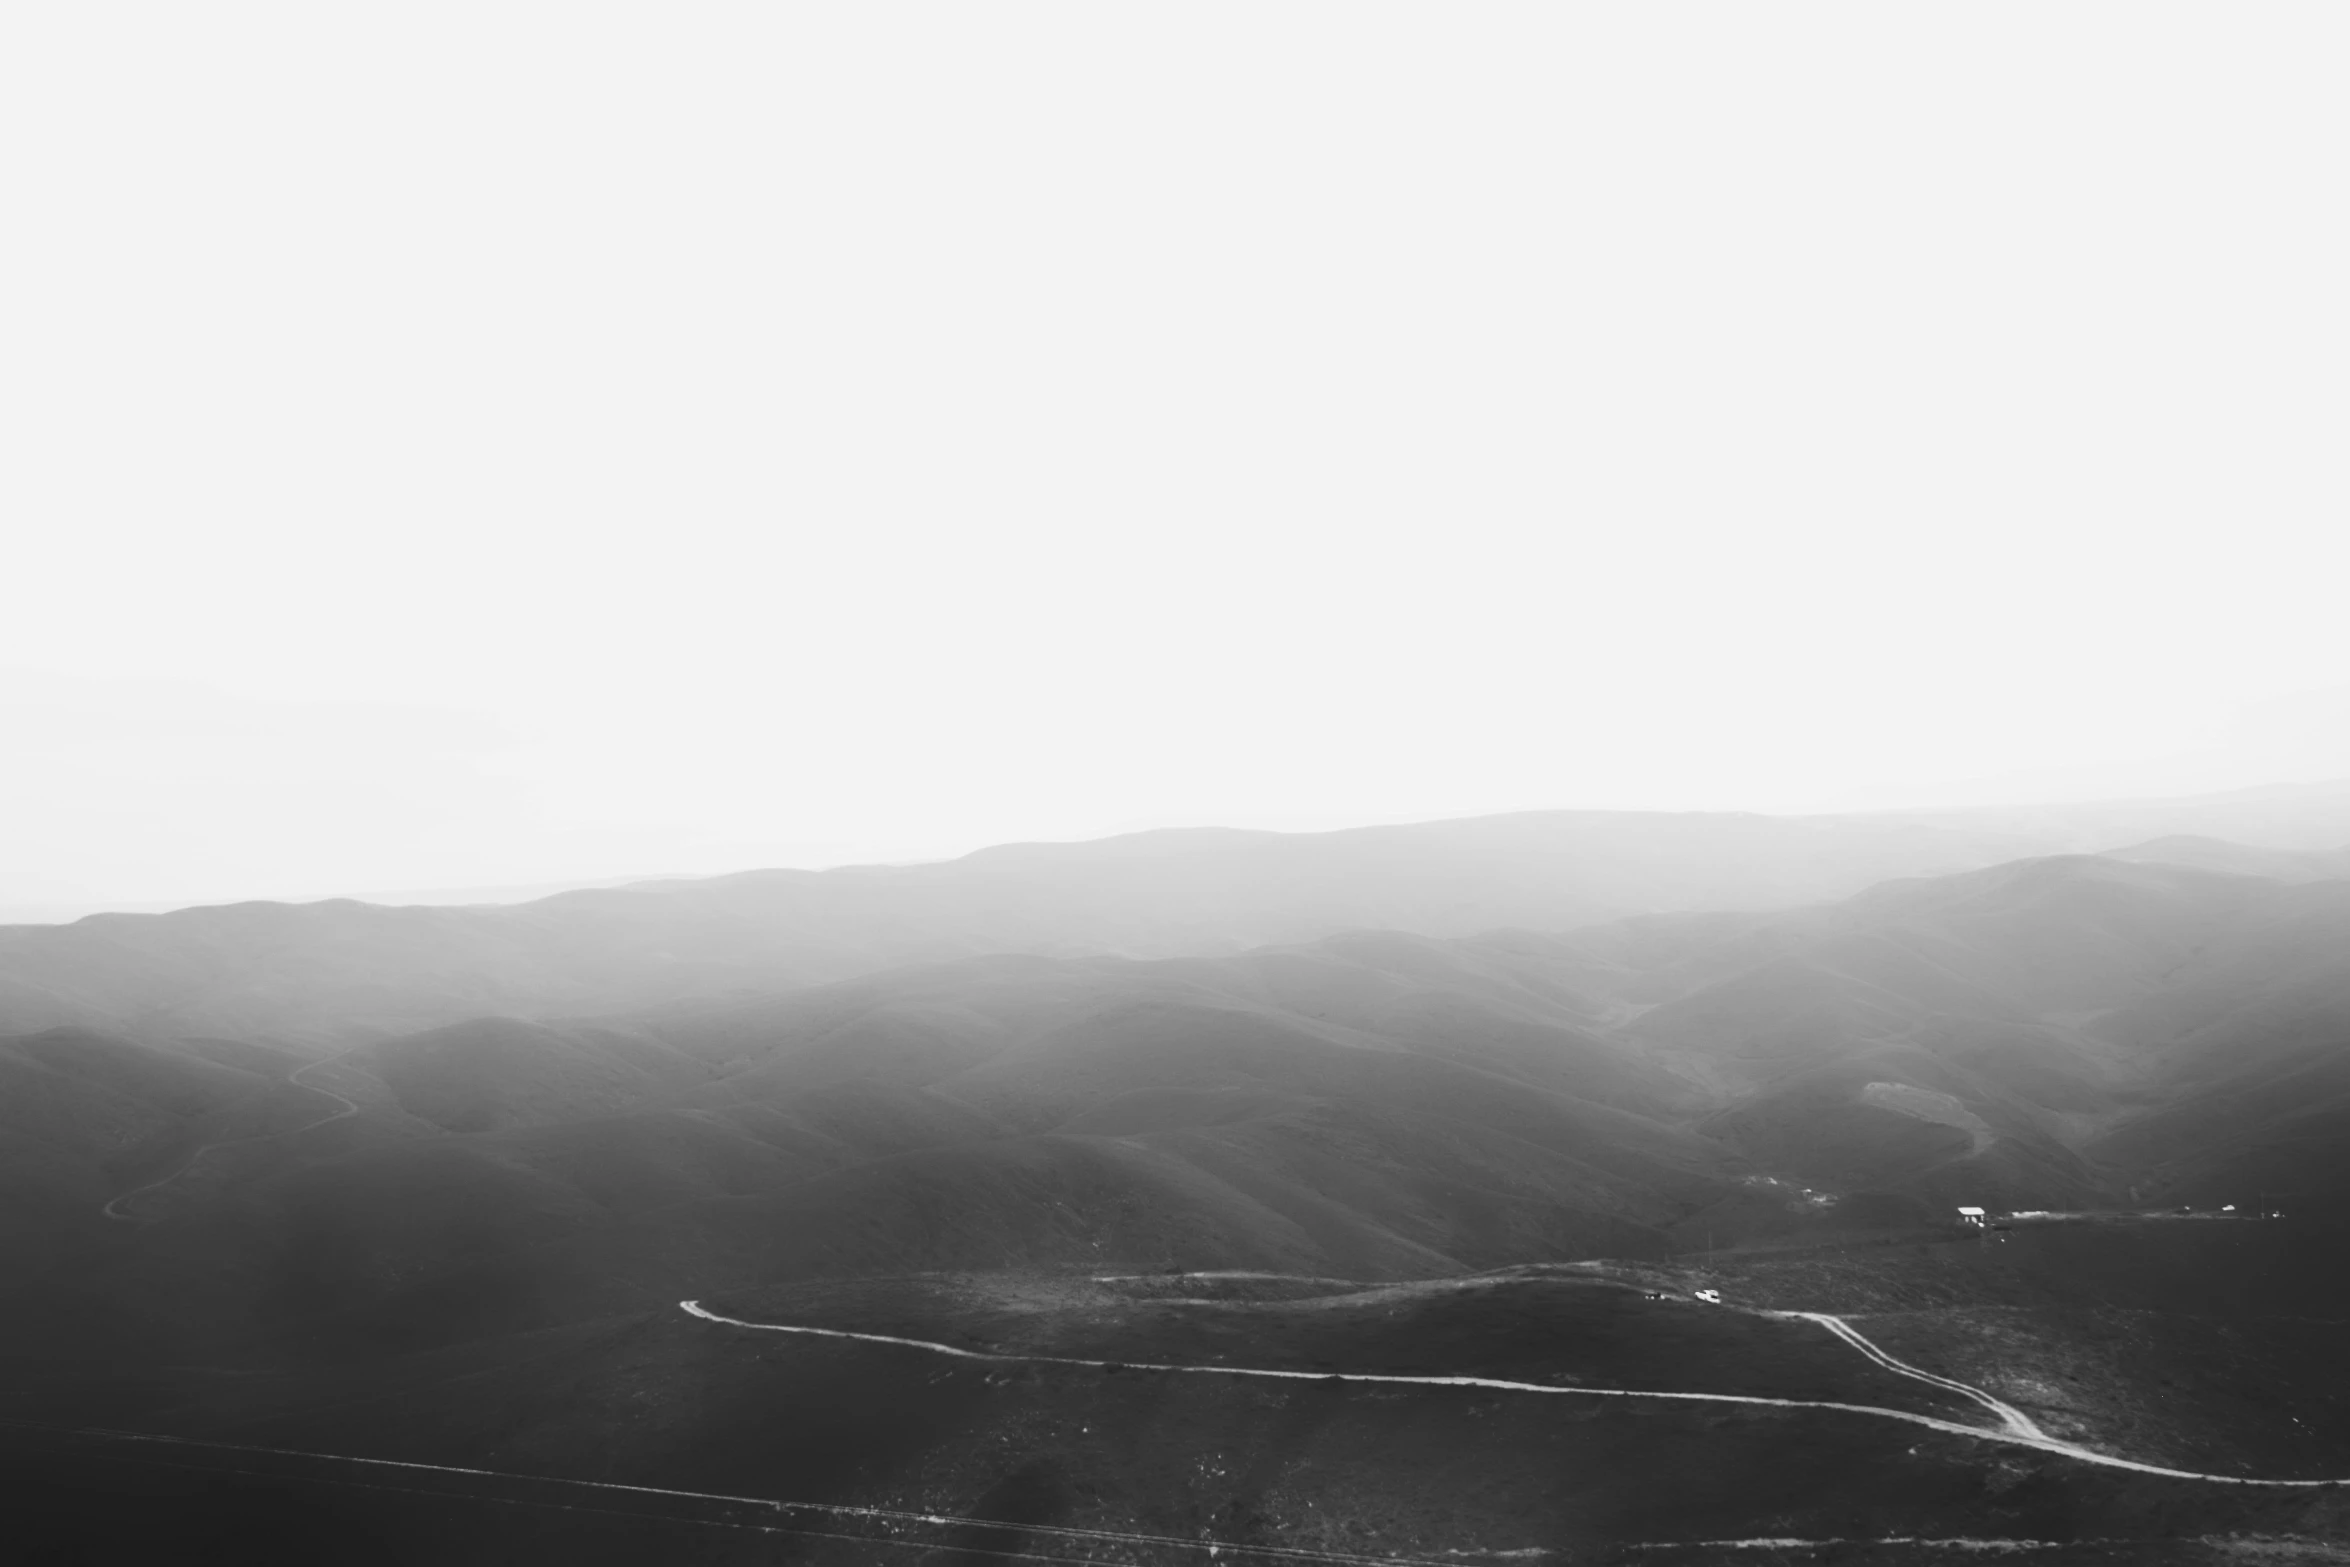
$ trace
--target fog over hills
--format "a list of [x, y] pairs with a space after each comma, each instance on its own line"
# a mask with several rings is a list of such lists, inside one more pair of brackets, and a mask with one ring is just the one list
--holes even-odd
[[2350, 877], [2350, 849], [2286, 849], [2264, 848], [2217, 838], [2181, 834], [2103, 851], [2108, 857], [2145, 862], [2191, 866], [2203, 869], [2289, 881], [2312, 881]]
[[[168, 1298], [174, 1335], [302, 1330], [364, 1343], [432, 1343], [648, 1305], [684, 1277], [709, 1283], [1026, 1263], [1268, 1268], [1400, 1277], [1580, 1256], [1662, 1256], [1702, 1235], [1763, 1237], [1822, 1224], [1908, 1223], [1957, 1203], [2081, 1207], [2154, 1190], [2337, 1192], [2350, 990], [2337, 958], [2350, 931], [2350, 880], [2289, 882], [2130, 858], [2073, 855], [1884, 882], [1836, 901], [1456, 935], [1364, 930], [1204, 957], [988, 954], [901, 965], [815, 985], [783, 985], [718, 908], [807, 910], [807, 889], [891, 882], [759, 875], [491, 911], [248, 906], [131, 924], [235, 938], [298, 927], [302, 985], [194, 1004], [165, 994], [154, 946], [119, 946], [77, 976], [90, 1023], [21, 1030], [0, 1046], [12, 1128], [4, 1191], [11, 1227], [68, 1257], [106, 1311], [78, 1312], [77, 1333], [125, 1331]], [[418, 936], [497, 929], [561, 1004], [525, 1018], [519, 982], [467, 1020], [393, 1033], [386, 967], [452, 961]], [[1101, 866], [1191, 867], [1250, 839], [1217, 835], [977, 857], [1039, 907], [1040, 864], [1075, 863], [1088, 915], [1130, 884]], [[325, 1003], [341, 993], [362, 1011], [337, 1043], [313, 1009], [311, 1038], [165, 1035], [156, 1019]], [[651, 930], [676, 982], [657, 984], [650, 962], [613, 978], [557, 936]], [[1333, 909], [1392, 887], [1366, 877], [1370, 892], [1302, 885], [1295, 907]], [[111, 920], [28, 935], [87, 953]], [[1513, 821], [1445, 825], [1474, 845], [1529, 828]], [[1768, 830], [1733, 818], [1693, 830], [1750, 844]], [[613, 907], [678, 915], [661, 925], [597, 919]], [[447, 980], [428, 1006], [460, 1009], [465, 987]], [[339, 994], [312, 977], [331, 960], [350, 979]]]
[[[0, 1036], [0, 1240], [20, 1262], [0, 1289], [0, 1329], [40, 1353], [7, 1369], [0, 1390], [28, 1411], [126, 1409], [153, 1423], [351, 1451], [390, 1430], [362, 1411], [413, 1383], [414, 1456], [483, 1453], [484, 1397], [558, 1341], [599, 1399], [626, 1383], [610, 1325], [664, 1320], [681, 1298], [740, 1298], [800, 1312], [834, 1281], [874, 1280], [859, 1321], [927, 1278], [1050, 1279], [1202, 1271], [1313, 1280], [1438, 1281], [1522, 1266], [1689, 1269], [1697, 1258], [1862, 1257], [1857, 1299], [1882, 1299], [1893, 1259], [1947, 1237], [1950, 1210], [2284, 1201], [2309, 1217], [2350, 1208], [2350, 888], [2338, 854], [2175, 835], [2085, 854], [2015, 854], [1998, 834], [1883, 820], [1559, 813], [1313, 835], [1200, 832], [997, 849], [941, 865], [733, 876], [572, 893], [509, 908], [249, 904], [7, 931], [8, 1032]], [[1587, 1353], [1647, 1365], [1646, 1329], [1615, 1317]], [[1162, 1337], [1167, 1324], [1097, 1303], [1083, 1332]], [[2109, 1330], [2049, 1319], [2044, 1340], [2075, 1354]], [[918, 1337], [979, 1332], [953, 1309]], [[2251, 1417], [2243, 1440], [2301, 1450]]]
[[2350, 1548], [2350, 660], [2340, 612], [2350, 217], [2350, 9], [2340, 7], [1735, 5], [258, 4], [1, 7], [1, 521], [0, 1567], [1584, 1567], [2347, 1566]]
[[343, 1042], [491, 1013], [570, 1015], [823, 982], [898, 965], [993, 952], [1151, 957], [1222, 953], [1365, 928], [1457, 937], [1495, 928], [1562, 930], [1639, 912], [1781, 908], [1847, 896], [1881, 880], [1971, 869], [2037, 853], [2114, 849], [2205, 864], [2213, 851], [2145, 846], [2150, 827], [2177, 821], [2240, 827], [2244, 844], [2211, 868], [2326, 876], [2337, 861], [2303, 843], [2350, 844], [2350, 784], [2185, 801], [2049, 807], [2029, 812], [1803, 817], [1695, 813], [1549, 812], [1303, 834], [1208, 829], [1146, 833], [1082, 843], [1005, 845], [934, 865], [767, 871], [575, 891], [516, 905], [385, 907], [341, 899], [311, 904], [244, 903], [150, 915], [94, 915], [67, 925], [0, 927], [0, 1030], [82, 1025], [160, 1039], [193, 1032]]
[[2020, 806], [1995, 806], [1899, 812], [1899, 819], [1983, 833], [2008, 834], [2033, 842], [2039, 852], [2098, 852], [2143, 841], [2184, 836], [2218, 838], [2257, 848], [2296, 851], [2337, 851], [2350, 841], [2350, 780], [2335, 780], [2272, 785], [2170, 799], [2127, 799]]

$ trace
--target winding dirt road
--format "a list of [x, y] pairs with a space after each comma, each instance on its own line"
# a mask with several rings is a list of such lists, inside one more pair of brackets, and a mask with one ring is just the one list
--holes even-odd
[[1973, 1439], [2030, 1447], [2086, 1463], [2169, 1478], [2218, 1484], [2313, 1489], [2350, 1484], [2343, 1480], [2261, 1479], [2186, 1471], [2119, 1458], [2049, 1436], [2018, 1411], [1984, 1391], [1907, 1365], [1878, 1348], [1843, 1319], [1824, 1314], [1759, 1310], [1752, 1314], [1817, 1323], [1888, 1371], [1973, 1399], [2002, 1420], [1997, 1430], [1879, 1406], [1730, 1394], [1619, 1389], [1544, 1384], [1483, 1377], [1320, 1372], [1220, 1366], [1179, 1365], [981, 1352], [928, 1341], [831, 1329], [746, 1321], [711, 1312], [692, 1299], [678, 1303], [687, 1314], [711, 1323], [756, 1331], [798, 1334], [903, 1347], [960, 1359], [996, 1363], [1052, 1364], [1084, 1368], [1328, 1382], [1335, 1381], [1417, 1386], [1471, 1387], [1558, 1397], [1601, 1397], [1828, 1410], [1889, 1419]]
[[1768, 1311], [1755, 1313], [1781, 1319], [1810, 1321], [1819, 1324], [1884, 1369], [1970, 1399], [1997, 1415], [2010, 1434], [2039, 1441], [2055, 1441], [2019, 1410], [1976, 1387], [1931, 1373], [1892, 1357], [1850, 1325], [1845, 1319], [1830, 1314], [1786, 1311]]
[[340, 1055], [303, 1066], [288, 1075], [286, 1083], [333, 1099], [340, 1108], [319, 1119], [291, 1129], [201, 1145], [181, 1164], [165, 1175], [120, 1194], [108, 1201], [101, 1210], [104, 1217], [122, 1222], [153, 1223], [121, 1209], [131, 1200], [168, 1184], [189, 1172], [207, 1155], [217, 1150], [298, 1134], [357, 1114], [360, 1106], [334, 1091], [301, 1081], [306, 1073], [337, 1064], [341, 1059]]
[[[1085, 1567], [1117, 1567], [1100, 1555], [1050, 1555], [1028, 1547], [1006, 1550], [937, 1539], [934, 1530], [948, 1528], [1032, 1535], [1063, 1549], [1095, 1551], [1111, 1545], [1185, 1551], [1209, 1561], [1258, 1559], [1307, 1567], [1457, 1567], [1458, 1553], [1439, 1559], [1093, 1528], [841, 1503], [798, 1501], [463, 1466], [239, 1444], [147, 1432], [99, 1428], [17, 1427], [105, 1443], [140, 1444], [165, 1450], [361, 1467], [406, 1478], [441, 1476], [496, 1483], [500, 1489], [486, 1493], [440, 1492], [383, 1484], [361, 1486], [424, 1495], [471, 1495], [473, 1499], [582, 1512], [609, 1512], [613, 1509], [553, 1500], [547, 1492], [605, 1493], [628, 1498], [672, 1499], [750, 1509], [775, 1521], [764, 1524], [720, 1516], [681, 1517], [622, 1512], [613, 1515], [914, 1550], [929, 1556], [974, 1555]], [[881, 1532], [847, 1534], [806, 1527], [814, 1519], [871, 1526]], [[204, 1471], [274, 1478], [303, 1478], [256, 1468], [223, 1468]], [[191, 1467], [158, 1459], [166, 1467]]]

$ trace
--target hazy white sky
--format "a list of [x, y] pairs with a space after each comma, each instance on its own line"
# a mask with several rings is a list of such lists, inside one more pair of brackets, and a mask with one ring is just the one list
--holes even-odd
[[2213, 787], [2350, 772], [2343, 435], [2350, 346], [2350, 12], [2328, 5], [1159, 4], [102, 4], [11, 7], [0, 27], [0, 569], [0, 902], [228, 898], [904, 857], [1176, 822], [1313, 827], [1540, 806], [1791, 808]]

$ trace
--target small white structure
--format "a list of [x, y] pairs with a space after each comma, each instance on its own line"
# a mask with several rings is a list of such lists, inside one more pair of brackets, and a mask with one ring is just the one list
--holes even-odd
[[1957, 1210], [1961, 1223], [1968, 1227], [1980, 1229], [1985, 1227], [1987, 1217], [1985, 1208], [1974, 1206], [1961, 1206]]
[[1723, 1303], [1721, 1294], [1718, 1290], [1708, 1289], [1700, 1289], [1695, 1292], [1695, 1297], [1698, 1301], [1718, 1305]]

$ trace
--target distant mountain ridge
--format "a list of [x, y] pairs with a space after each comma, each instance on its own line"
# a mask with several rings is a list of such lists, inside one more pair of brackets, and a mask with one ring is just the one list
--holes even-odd
[[1673, 1249], [1822, 1225], [1911, 1227], [1954, 1204], [2070, 1206], [2137, 1199], [2350, 1201], [2350, 885], [2326, 850], [2132, 836], [2112, 854], [2012, 855], [2008, 840], [1904, 821], [1555, 813], [1307, 835], [1206, 831], [991, 849], [944, 865], [762, 873], [574, 892], [510, 908], [250, 904], [0, 931], [0, 1231], [23, 1264], [0, 1292], [0, 1317], [108, 1357], [127, 1341], [198, 1358], [221, 1335], [411, 1348], [530, 1328], [761, 1280], [1017, 1265], [1250, 1267], [1387, 1277]]
[[2183, 865], [2209, 870], [2297, 882], [2350, 878], [2350, 848], [2307, 850], [2263, 848], [2212, 837], [2181, 834], [2103, 851], [2107, 857], [2141, 862]]
[[[422, 1345], [567, 1321], [752, 1281], [1001, 1266], [1233, 1267], [1407, 1278], [1520, 1261], [1639, 1255], [1820, 1225], [1916, 1224], [1955, 1205], [2078, 1206], [2145, 1198], [2350, 1197], [2350, 881], [2291, 882], [2078, 854], [1879, 884], [1851, 898], [1793, 909], [1650, 914], [1564, 932], [1494, 931], [1464, 938], [1363, 931], [1209, 957], [970, 955], [731, 1000], [692, 995], [597, 1018], [480, 1018], [363, 1043], [289, 1088], [290, 1053], [55, 1031], [0, 1042], [0, 1072], [42, 1105], [9, 1177], [23, 1235], [65, 1249], [52, 1273], [80, 1278], [76, 1332], [322, 1333], [355, 1346]], [[166, 1173], [194, 1146], [236, 1143], [138, 1202], [143, 1227], [100, 1220], [96, 1203]], [[360, 1109], [312, 1126], [319, 1089]]]
[[[2019, 813], [1782, 817], [1721, 813], [1543, 812], [1297, 835], [1208, 828], [1145, 833], [1084, 843], [1003, 845], [932, 865], [765, 871], [573, 891], [515, 906], [385, 907], [341, 899], [309, 904], [244, 903], [150, 915], [96, 915], [66, 925], [0, 927], [0, 1033], [82, 1025], [156, 1038], [191, 1033], [347, 1042], [490, 1014], [575, 1015], [822, 983], [910, 963], [1003, 952], [1148, 958], [1226, 953], [1368, 928], [1452, 938], [1499, 927], [1558, 931], [1649, 911], [1780, 909], [1844, 897], [1886, 879], [1947, 874], [2063, 848], [2119, 827], [2113, 847], [2138, 843], [2148, 822], [2226, 817], [2227, 796], [2213, 802], [2152, 802]], [[2304, 836], [2338, 819], [2333, 845], [2350, 842], [2350, 787], [2292, 794], [2286, 814]], [[2325, 857], [2245, 847], [2320, 875]], [[2264, 794], [2241, 808], [2273, 829], [2283, 808]]]

